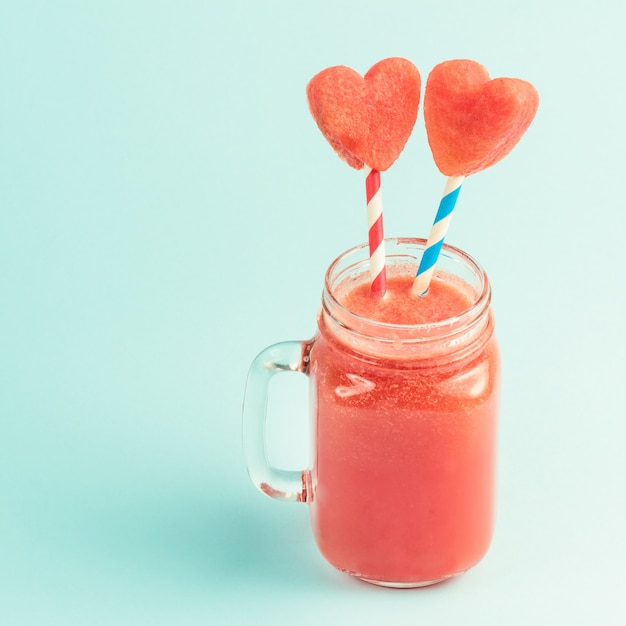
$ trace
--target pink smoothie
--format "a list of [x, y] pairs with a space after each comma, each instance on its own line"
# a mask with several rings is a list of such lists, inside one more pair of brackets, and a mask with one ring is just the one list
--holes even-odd
[[410, 291], [414, 280], [413, 276], [408, 274], [389, 277], [387, 282], [388, 290], [383, 298], [372, 298], [369, 283], [362, 283], [339, 298], [341, 303], [352, 312], [369, 319], [391, 324], [421, 324], [435, 322], [459, 315], [471, 306], [471, 295], [458, 280], [458, 286], [454, 285], [455, 280], [452, 276], [441, 273], [433, 278], [427, 294], [420, 298], [411, 298]]
[[[486, 331], [479, 345], [457, 358], [429, 359], [425, 361], [360, 354], [343, 343], [320, 318], [320, 334], [312, 349], [310, 372], [316, 398], [315, 419], [316, 455], [312, 471], [313, 496], [310, 507], [316, 540], [324, 556], [338, 568], [368, 580], [409, 586], [443, 579], [461, 573], [479, 561], [488, 548], [493, 530], [497, 401], [499, 376], [499, 355], [491, 330]], [[382, 302], [371, 297], [366, 283], [341, 296], [342, 304], [357, 314], [389, 323], [413, 324], [435, 321], [464, 312], [470, 305], [470, 292], [449, 276], [434, 280], [427, 295], [419, 300], [409, 297], [413, 276], [389, 277], [387, 294]]]

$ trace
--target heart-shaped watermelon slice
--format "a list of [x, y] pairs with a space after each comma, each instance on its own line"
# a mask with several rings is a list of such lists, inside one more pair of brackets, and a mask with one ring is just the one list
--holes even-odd
[[444, 62], [433, 68], [427, 79], [424, 101], [424, 115], [429, 144], [437, 167], [446, 176], [470, 175], [491, 166], [507, 155], [518, 142], [534, 118], [539, 102], [538, 91], [528, 82], [514, 78], [501, 78], [491, 79], [486, 69], [475, 61], [461, 59]]
[[420, 98], [421, 80], [419, 72], [411, 62], [403, 58], [393, 57], [378, 62], [363, 76], [352, 69], [344, 66], [336, 66], [325, 69], [313, 77], [309, 83], [306, 91], [311, 113], [322, 133], [339, 156], [355, 169], [361, 169], [365, 165], [381, 171], [387, 170], [400, 155], [413, 129], [417, 116]]

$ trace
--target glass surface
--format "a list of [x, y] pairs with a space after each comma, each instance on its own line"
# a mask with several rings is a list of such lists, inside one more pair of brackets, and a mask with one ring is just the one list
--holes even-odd
[[[316, 337], [311, 342], [289, 342], [272, 347], [260, 354], [251, 368], [244, 412], [244, 431], [249, 451], [247, 455], [252, 479], [266, 495], [309, 503], [313, 530], [320, 551], [334, 567], [372, 583], [403, 588], [429, 584], [457, 575], [476, 564], [487, 551], [493, 531], [499, 368], [499, 357], [490, 307], [490, 286], [482, 269], [464, 252], [445, 246], [437, 276], [442, 306], [460, 292], [468, 305], [434, 322], [395, 324], [376, 321], [356, 314], [344, 304], [368, 276], [367, 248], [357, 247], [338, 258], [327, 272]], [[312, 468], [289, 473], [269, 467], [264, 449], [265, 390], [270, 377], [281, 371], [303, 371], [311, 377]], [[424, 244], [421, 240], [387, 240], [387, 270], [391, 283], [395, 277], [412, 276]]]

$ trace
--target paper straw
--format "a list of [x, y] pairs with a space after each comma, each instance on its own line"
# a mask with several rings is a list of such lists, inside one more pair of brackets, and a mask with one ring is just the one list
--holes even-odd
[[386, 294], [387, 286], [385, 260], [384, 237], [382, 207], [382, 195], [380, 177], [380, 172], [365, 165], [366, 183], [366, 190], [368, 221], [368, 233], [370, 260], [371, 294], [376, 297], [382, 297]]
[[443, 243], [451, 221], [453, 212], [461, 186], [464, 180], [465, 176], [452, 176], [447, 179], [442, 198], [419, 265], [414, 283], [411, 290], [411, 296], [418, 297], [425, 295], [428, 290]]

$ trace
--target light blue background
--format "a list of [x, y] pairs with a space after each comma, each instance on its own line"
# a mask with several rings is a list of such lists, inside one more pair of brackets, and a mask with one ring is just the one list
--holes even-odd
[[[623, 2], [507, 1], [358, 2], [64, 1], [5, 0], [0, 5], [0, 621], [3, 625], [318, 624], [625, 624], [626, 541], [624, 356], [626, 307], [623, 191], [626, 98]], [[514, 152], [498, 165], [467, 180], [447, 239], [480, 259], [492, 279], [504, 367], [501, 432], [498, 528], [490, 553], [478, 567], [452, 583], [414, 592], [383, 590], [352, 580], [328, 567], [313, 545], [306, 506], [276, 503], [256, 492], [247, 478], [240, 443], [240, 408], [248, 365], [259, 349], [279, 340], [311, 336], [325, 268], [338, 253], [366, 239], [363, 176], [337, 159], [309, 116], [304, 93], [307, 80], [324, 67], [345, 63], [363, 73], [380, 58], [399, 55], [416, 62], [424, 79], [437, 62], [456, 57], [474, 58], [496, 75], [518, 76], [534, 83], [543, 99], [536, 120]], [[383, 177], [387, 236], [426, 236], [445, 180], [431, 162], [421, 115], [403, 156]], [[272, 449], [277, 465], [306, 464], [306, 381], [286, 376], [272, 397]]]

